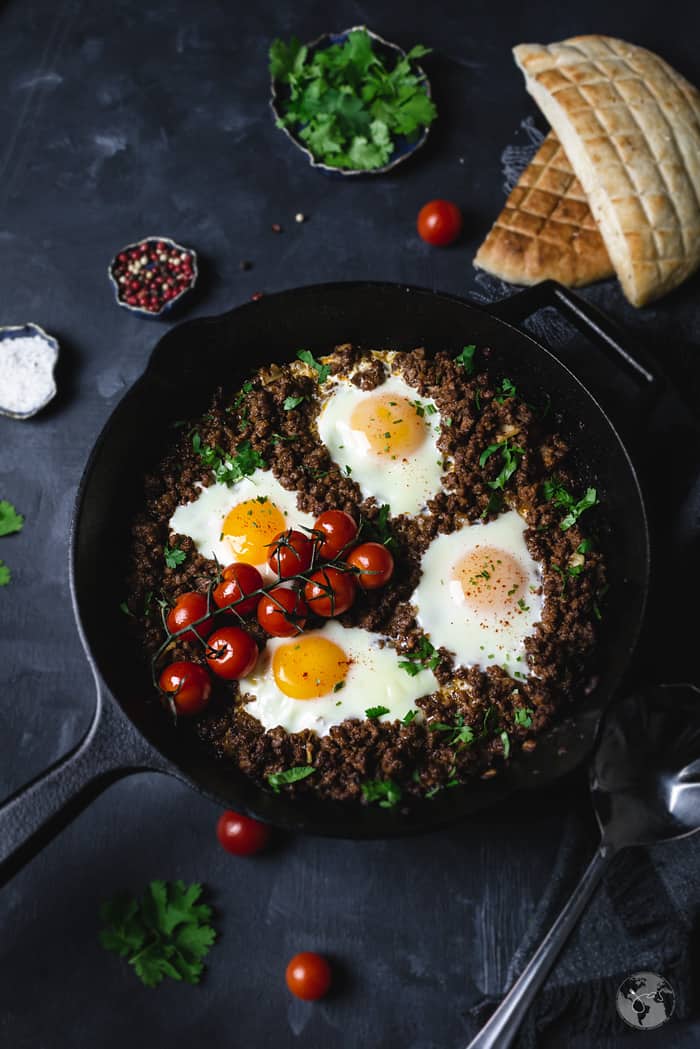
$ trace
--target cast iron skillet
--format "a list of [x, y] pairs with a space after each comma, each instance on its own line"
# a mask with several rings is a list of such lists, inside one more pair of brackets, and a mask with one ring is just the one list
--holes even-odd
[[[75, 750], [8, 800], [0, 810], [0, 883], [11, 876], [112, 781], [135, 771], [156, 770], [176, 776], [219, 803], [291, 830], [350, 838], [401, 835], [453, 822], [516, 791], [550, 783], [579, 764], [591, 749], [599, 720], [630, 661], [642, 621], [648, 584], [649, 542], [645, 508], [635, 471], [616, 431], [592, 395], [552, 353], [512, 325], [546, 304], [559, 306], [650, 390], [656, 381], [652, 370], [625, 350], [619, 334], [601, 313], [550, 281], [485, 309], [452, 296], [400, 285], [376, 283], [343, 283], [306, 287], [272, 295], [218, 317], [190, 321], [169, 331], [157, 344], [145, 372], [114, 410], [91, 454], [77, 496], [70, 546], [70, 572], [73, 600], [82, 640], [94, 674], [97, 692], [96, 714], [88, 733]], [[124, 598], [123, 563], [103, 551], [126, 551], [129, 519], [138, 498], [138, 481], [146, 456], [156, 460], [172, 435], [172, 422], [203, 412], [217, 384], [238, 385], [255, 368], [269, 361], [291, 359], [302, 346], [319, 355], [345, 340], [367, 347], [446, 349], [457, 353], [468, 342], [493, 348], [489, 360], [496, 373], [509, 376], [534, 404], [550, 395], [560, 432], [577, 448], [582, 478], [597, 487], [606, 510], [597, 517], [615, 522], [614, 534], [603, 526], [600, 538], [613, 572], [597, 684], [554, 729], [542, 737], [533, 755], [518, 755], [501, 775], [395, 810], [294, 800], [262, 790], [229, 765], [214, 759], [176, 729], [153, 701], [150, 680], [118, 605]]]

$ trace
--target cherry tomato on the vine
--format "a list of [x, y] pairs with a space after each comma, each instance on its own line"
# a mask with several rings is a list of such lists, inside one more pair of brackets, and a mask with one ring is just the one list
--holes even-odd
[[286, 970], [286, 981], [288, 989], [297, 997], [304, 1000], [316, 1000], [324, 996], [330, 988], [332, 977], [330, 965], [324, 957], [314, 952], [301, 952], [293, 957], [288, 964]]
[[323, 617], [330, 617], [342, 614], [352, 606], [356, 595], [356, 585], [353, 573], [349, 572], [342, 572], [333, 567], [324, 567], [314, 572], [310, 577], [304, 588], [304, 595], [311, 611]]
[[434, 246], [446, 246], [454, 242], [462, 231], [462, 216], [458, 207], [450, 201], [438, 199], [426, 203], [421, 209], [418, 215], [417, 226], [420, 237], [428, 243]]
[[391, 578], [394, 568], [394, 558], [386, 546], [375, 542], [368, 542], [359, 545], [349, 552], [345, 559], [347, 564], [359, 570], [356, 579], [359, 586], [365, 590], [372, 590], [383, 587]]
[[[197, 592], [188, 592], [181, 595], [176, 601], [174, 606], [167, 615], [166, 622], [169, 632], [174, 634], [207, 615], [207, 598], [204, 594]], [[206, 637], [214, 627], [214, 620], [211, 616], [190, 630], [183, 634], [181, 638], [193, 641], [197, 641], [197, 633], [202, 638]]]
[[216, 631], [208, 638], [206, 659], [210, 669], [220, 677], [231, 680], [242, 678], [252, 671], [257, 661], [258, 655], [257, 644], [251, 635], [239, 627], [229, 626]]
[[270, 591], [260, 599], [257, 610], [257, 618], [260, 625], [268, 634], [278, 637], [290, 637], [300, 633], [305, 624], [308, 611], [305, 601], [297, 591], [284, 587], [279, 587]]
[[[262, 576], [256, 567], [245, 563], [234, 563], [223, 570], [223, 581], [217, 585], [213, 592], [213, 600], [220, 609], [236, 603], [234, 611], [243, 616], [253, 612], [256, 608], [260, 598], [259, 594], [253, 593], [263, 585]], [[253, 595], [243, 600], [238, 600], [248, 594]]]
[[268, 842], [270, 835], [270, 830], [267, 825], [231, 810], [225, 810], [218, 819], [216, 830], [218, 841], [225, 850], [234, 855], [244, 856], [254, 854], [262, 850]]
[[318, 548], [318, 553], [323, 560], [331, 560], [337, 557], [345, 547], [351, 543], [357, 535], [358, 527], [355, 521], [349, 513], [339, 510], [331, 510], [321, 513], [315, 522], [314, 530], [323, 534], [324, 539], [317, 538]]
[[312, 563], [314, 548], [313, 541], [303, 533], [295, 530], [287, 530], [277, 535], [269, 548], [268, 563], [269, 567], [281, 577], [287, 579], [306, 571]]
[[179, 661], [171, 664], [162, 671], [159, 680], [160, 688], [171, 695], [178, 714], [186, 716], [194, 715], [200, 712], [207, 706], [211, 692], [211, 681], [206, 671], [201, 665], [187, 661]]

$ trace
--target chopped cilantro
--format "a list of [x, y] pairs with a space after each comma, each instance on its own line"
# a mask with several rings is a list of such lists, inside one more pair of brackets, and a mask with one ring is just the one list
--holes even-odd
[[336, 682], [333, 689], [334, 692], [338, 692], [344, 688], [345, 686], [345, 682], [346, 681], [343, 680]]
[[183, 563], [186, 559], [186, 553], [177, 546], [164, 546], [164, 556], [167, 567], [174, 568]]
[[545, 498], [559, 508], [568, 511], [560, 523], [560, 530], [567, 530], [575, 524], [583, 512], [599, 503], [596, 489], [592, 487], [587, 488], [586, 492], [582, 499], [576, 501], [569, 491], [556, 479], [546, 480], [543, 484], [543, 493]]
[[504, 378], [501, 384], [501, 392], [495, 396], [494, 400], [501, 405], [507, 400], [515, 397], [517, 393], [517, 389], [510, 379]]
[[479, 464], [482, 468], [491, 456], [500, 450], [503, 464], [501, 471], [493, 481], [488, 482], [490, 488], [495, 491], [503, 490], [506, 484], [519, 465], [520, 460], [525, 453], [523, 448], [515, 444], [511, 444], [509, 438], [501, 442], [489, 445], [481, 454], [479, 458]]
[[530, 708], [520, 707], [514, 708], [514, 723], [518, 726], [526, 728], [531, 727], [533, 719], [533, 712]]
[[104, 926], [100, 932], [100, 942], [105, 949], [127, 959], [141, 981], [148, 987], [156, 987], [165, 977], [194, 984], [199, 982], [203, 969], [203, 961], [217, 935], [210, 923], [212, 908], [199, 902], [203, 888], [198, 882], [187, 886], [181, 881], [169, 882], [156, 880], [150, 882], [141, 899], [122, 894], [104, 903], [100, 909], [100, 918]]
[[237, 447], [235, 456], [230, 459], [219, 446], [203, 445], [199, 432], [195, 432], [192, 437], [192, 446], [195, 453], [199, 455], [203, 462], [213, 470], [217, 482], [225, 484], [229, 486], [245, 477], [253, 474], [257, 468], [266, 469], [266, 464], [259, 452], [253, 449], [250, 441], [243, 441]]
[[418, 710], [409, 710], [403, 718], [401, 722], [405, 725], [410, 725], [415, 719], [418, 713]]
[[407, 659], [399, 661], [399, 667], [407, 672], [411, 676], [417, 676], [424, 669], [435, 670], [442, 659], [433, 645], [425, 636], [421, 636], [420, 640], [416, 649], [405, 654]]
[[475, 364], [474, 359], [476, 351], [476, 344], [471, 344], [464, 347], [460, 353], [455, 358], [455, 363], [461, 364], [464, 368], [467, 375], [472, 375], [475, 368]]
[[316, 360], [311, 352], [307, 350], [301, 350], [297, 352], [297, 358], [311, 367], [317, 372], [317, 380], [319, 384], [323, 384], [330, 375], [330, 367]]
[[369, 802], [378, 801], [380, 806], [384, 808], [392, 808], [400, 802], [402, 795], [400, 787], [394, 783], [391, 779], [383, 780], [376, 779], [365, 782], [361, 786], [364, 799]]
[[296, 766], [281, 772], [271, 774], [267, 776], [268, 782], [276, 794], [279, 793], [282, 786], [302, 780], [306, 778], [316, 771], [315, 766]]
[[378, 706], [372, 707], [365, 710], [365, 716], [371, 720], [376, 719], [390, 712], [388, 708], [379, 704]]
[[347, 476], [349, 476], [352, 474], [352, 470], [350, 466], [349, 465], [345, 465], [345, 471]]
[[354, 170], [370, 170], [383, 166], [395, 152], [395, 136], [415, 138], [421, 128], [429, 127], [436, 115], [436, 108], [427, 93], [423, 78], [415, 69], [414, 61], [430, 52], [419, 44], [392, 65], [376, 50], [369, 34], [362, 28], [350, 32], [345, 41], [311, 53], [293, 37], [288, 44], [276, 38], [270, 49], [270, 71], [272, 78], [288, 88], [282, 107], [281, 126], [292, 127], [314, 156], [329, 166]]
[[283, 407], [284, 411], [289, 411], [298, 407], [305, 399], [305, 395], [299, 396], [289, 396], [284, 400]]
[[503, 750], [504, 758], [509, 758], [511, 746], [510, 739], [506, 731], [502, 731], [500, 734], [500, 738], [503, 746]]
[[459, 749], [473, 742], [474, 738], [474, 733], [472, 727], [464, 723], [464, 718], [461, 714], [456, 716], [454, 723], [450, 724], [441, 722], [433, 723], [429, 724], [429, 731], [449, 733], [449, 737], [445, 740], [448, 746], [452, 746]]

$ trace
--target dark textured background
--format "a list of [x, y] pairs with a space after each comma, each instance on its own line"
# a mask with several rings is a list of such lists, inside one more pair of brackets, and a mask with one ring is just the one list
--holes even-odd
[[[38, 322], [60, 339], [59, 397], [43, 415], [26, 424], [0, 418], [0, 490], [27, 518], [23, 533], [0, 542], [0, 556], [12, 566], [13, 582], [0, 596], [0, 794], [7, 794], [74, 745], [89, 723], [93, 686], [69, 607], [66, 540], [74, 495], [89, 448], [117, 400], [140, 372], [165, 325], [131, 316], [114, 305], [104, 270], [114, 249], [145, 234], [168, 234], [200, 251], [205, 275], [188, 315], [217, 313], [262, 292], [330, 279], [391, 279], [492, 299], [508, 289], [473, 272], [471, 256], [504, 200], [503, 150], [513, 162], [541, 122], [510, 56], [511, 45], [526, 40], [551, 41], [586, 30], [615, 34], [654, 48], [698, 84], [700, 19], [679, 2], [588, 2], [585, 20], [549, 3], [437, 2], [415, 11], [393, 0], [377, 4], [176, 3], [22, 0], [0, 8], [0, 323]], [[0, 1045], [13, 1049], [214, 1045], [451, 1049], [466, 1044], [474, 1030], [467, 1011], [484, 995], [502, 992], [507, 967], [548, 879], [567, 810], [586, 807], [585, 789], [573, 787], [550, 798], [514, 799], [493, 817], [415, 841], [363, 844], [297, 839], [252, 862], [225, 856], [214, 839], [215, 808], [173, 780], [140, 775], [114, 786], [4, 891], [0, 903]], [[312, 171], [273, 125], [267, 106], [266, 50], [273, 35], [305, 37], [363, 22], [407, 47], [419, 41], [436, 49], [426, 64], [442, 115], [424, 152], [389, 177], [342, 183]], [[116, 889], [141, 887], [151, 877], [205, 880], [212, 894], [221, 936], [202, 987], [143, 989], [124, 965], [97, 946], [97, 905]], [[641, 665], [656, 678], [693, 674], [692, 635], [674, 597], [697, 510], [698, 496], [684, 468], [674, 468], [674, 425], [682, 409], [667, 409], [651, 496], [656, 516], [664, 522], [654, 607]], [[668, 299], [639, 313], [627, 305], [614, 281], [586, 292], [646, 342], [675, 376], [690, 403], [700, 391], [698, 277]], [[336, 995], [315, 1006], [291, 1000], [282, 983], [289, 955], [305, 947], [328, 952], [344, 975]], [[418, 206], [435, 195], [452, 198], [464, 208], [466, 236], [453, 250], [431, 250], [414, 235]], [[535, 329], [592, 381], [602, 380], [606, 404], [625, 399], [593, 350], [554, 316], [544, 315]], [[645, 1036], [645, 1045], [696, 1046], [700, 1029], [690, 1023]], [[618, 1022], [619, 1036], [593, 1042], [582, 1032], [562, 1030], [571, 1049], [637, 1044]], [[668, 847], [661, 865], [673, 885], [673, 848], [696, 848], [692, 841]], [[659, 431], [639, 412], [632, 428], [638, 436]], [[253, 270], [240, 272], [239, 260], [252, 259]]]

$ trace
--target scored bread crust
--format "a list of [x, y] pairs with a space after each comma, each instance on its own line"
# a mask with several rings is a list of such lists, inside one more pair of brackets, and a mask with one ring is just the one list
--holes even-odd
[[525, 75], [527, 88], [557, 134], [584, 189], [626, 297], [638, 307], [674, 289], [700, 265], [700, 93], [661, 58], [642, 48], [608, 36], [578, 36], [553, 45], [524, 44], [514, 48], [515, 60]]
[[546, 279], [553, 279], [569, 287], [580, 287], [613, 275], [614, 270], [583, 190], [555, 133], [551, 131], [511, 192], [502, 211], [475, 256], [474, 265], [509, 283], [530, 285]]

